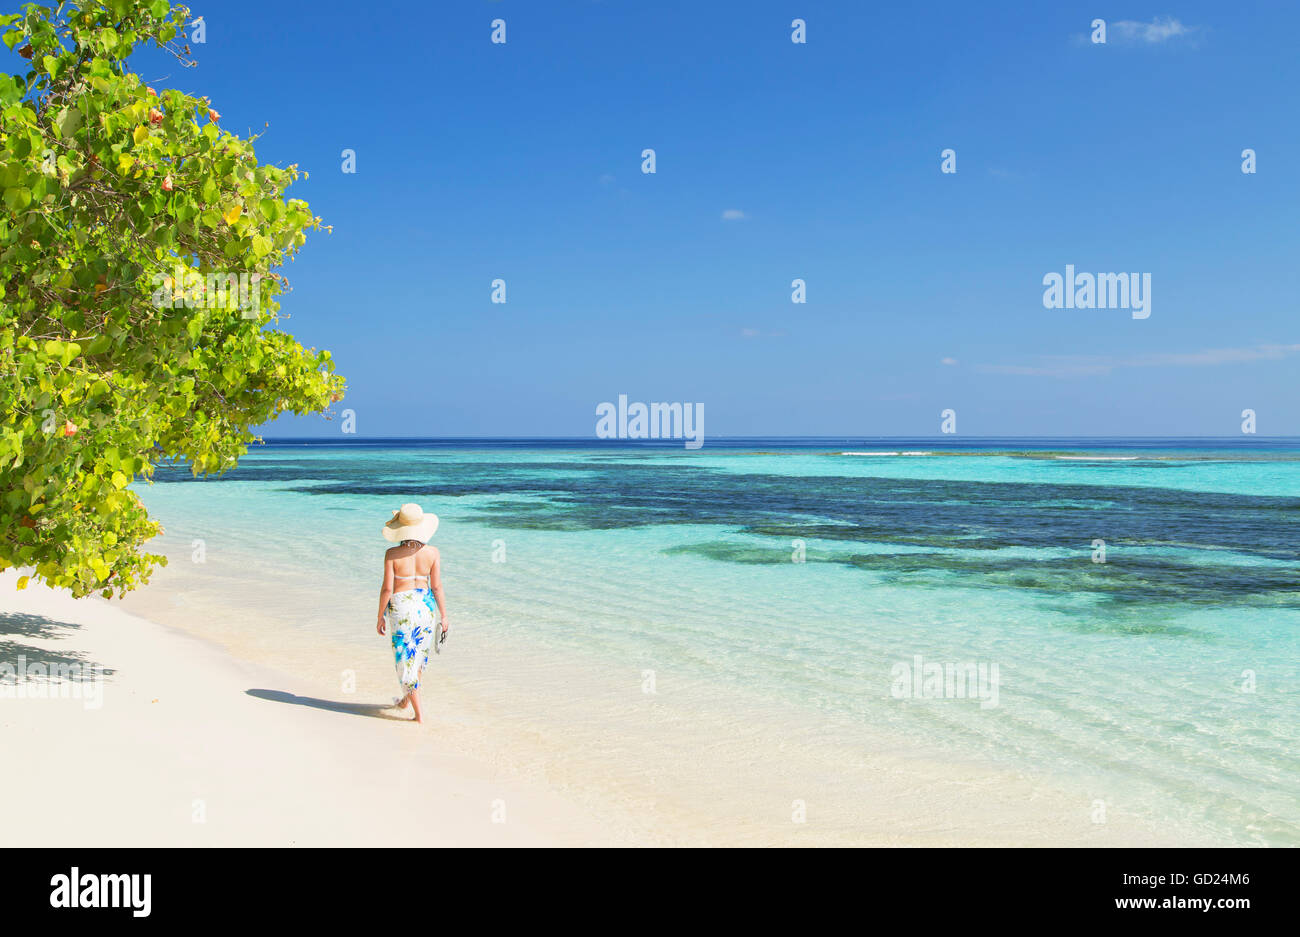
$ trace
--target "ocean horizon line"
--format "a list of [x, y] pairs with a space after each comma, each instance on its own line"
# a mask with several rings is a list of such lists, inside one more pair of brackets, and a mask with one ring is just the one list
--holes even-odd
[[[1077, 435], [1071, 436], [878, 436], [845, 434], [841, 435], [757, 435], [711, 436], [703, 448], [721, 444], [770, 444], [793, 443], [808, 445], [872, 444], [877, 445], [927, 445], [946, 448], [958, 448], [1012, 443], [1022, 445], [1061, 444], [1080, 444], [1107, 445], [1212, 443], [1218, 445], [1251, 447], [1266, 444], [1300, 444], [1300, 436], [1108, 436]], [[477, 443], [482, 444], [572, 444], [596, 448], [681, 448], [681, 440], [669, 438], [655, 439], [608, 439], [591, 436], [484, 435], [478, 436], [426, 436], [352, 435], [342, 438], [335, 436], [281, 436], [263, 435], [260, 445], [294, 445], [441, 444]]]

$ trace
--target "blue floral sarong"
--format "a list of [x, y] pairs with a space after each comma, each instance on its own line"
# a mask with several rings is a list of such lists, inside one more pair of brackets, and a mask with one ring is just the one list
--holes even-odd
[[385, 619], [389, 629], [394, 653], [395, 667], [403, 696], [418, 688], [423, 670], [427, 664], [430, 646], [436, 639], [435, 605], [430, 590], [418, 589], [394, 593], [385, 612]]

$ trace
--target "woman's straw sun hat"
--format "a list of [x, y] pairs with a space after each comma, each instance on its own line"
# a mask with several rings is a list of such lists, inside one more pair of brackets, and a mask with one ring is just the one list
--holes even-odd
[[428, 542], [436, 531], [439, 521], [437, 514], [425, 513], [419, 505], [414, 503], [406, 503], [398, 510], [393, 512], [393, 518], [383, 526], [382, 533], [386, 539], [393, 542], [400, 542], [404, 540], [416, 540], [422, 542]]

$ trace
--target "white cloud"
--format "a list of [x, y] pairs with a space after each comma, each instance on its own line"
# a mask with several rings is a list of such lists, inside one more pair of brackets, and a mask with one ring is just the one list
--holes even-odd
[[1166, 16], [1154, 18], [1150, 23], [1125, 20], [1112, 23], [1109, 27], [1108, 36], [1114, 36], [1122, 41], [1158, 44], [1172, 39], [1191, 36], [1196, 31], [1196, 27], [1187, 27], [1177, 19]]
[[949, 357], [945, 357], [941, 360], [941, 364], [947, 366], [954, 366], [958, 364], [957, 359]]
[[727, 209], [722, 212], [722, 220], [727, 221], [745, 220], [747, 217], [743, 211], [738, 209]]
[[979, 365], [975, 370], [986, 373], [1066, 378], [1109, 374], [1120, 368], [1170, 367], [1198, 367], [1245, 363], [1264, 360], [1279, 360], [1300, 352], [1300, 344], [1262, 344], [1245, 348], [1223, 348], [1184, 353], [1156, 353], [1125, 357], [1070, 355], [1053, 355], [1039, 356], [1034, 363], [1018, 365]]

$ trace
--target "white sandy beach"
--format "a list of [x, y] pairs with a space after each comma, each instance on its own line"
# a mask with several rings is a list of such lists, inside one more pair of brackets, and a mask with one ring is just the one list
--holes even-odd
[[[1087, 822], [1086, 803], [1034, 780], [962, 763], [930, 763], [888, 751], [836, 750], [836, 739], [792, 738], [785, 727], [756, 725], [740, 734], [661, 707], [652, 718], [630, 711], [598, 729], [599, 745], [591, 745], [592, 727], [574, 735], [572, 714], [547, 710], [525, 724], [508, 714], [498, 718], [450, 680], [426, 688], [426, 725], [415, 726], [372, 688], [351, 693], [234, 656], [215, 642], [123, 612], [100, 598], [77, 600], [34, 583], [18, 593], [12, 571], [0, 577], [0, 659], [94, 662], [106, 668], [101, 706], [80, 698], [0, 698], [0, 732], [5, 750], [21, 752], [26, 771], [6, 772], [0, 791], [5, 803], [47, 806], [10, 813], [0, 840], [5, 845], [401, 845], [1168, 845], [1186, 841], [1114, 815], [1105, 825]], [[720, 770], [744, 754], [752, 767], [745, 777], [723, 777]], [[808, 818], [794, 822], [791, 809], [806, 799]]]
[[35, 583], [17, 593], [13, 571], [0, 575], [0, 632], [8, 632], [2, 657], [12, 661], [21, 653], [29, 662], [78, 659], [107, 668], [101, 706], [89, 698], [0, 698], [0, 733], [6, 753], [23, 753], [0, 778], [0, 800], [11, 807], [0, 840], [6, 846], [242, 845], [299, 846], [557, 845], [625, 843], [588, 809], [580, 809], [537, 782], [510, 776], [490, 765], [446, 752], [436, 743], [436, 723], [418, 727], [397, 711], [343, 701], [285, 674], [236, 659], [202, 640], [122, 612], [101, 599], [76, 600]]

